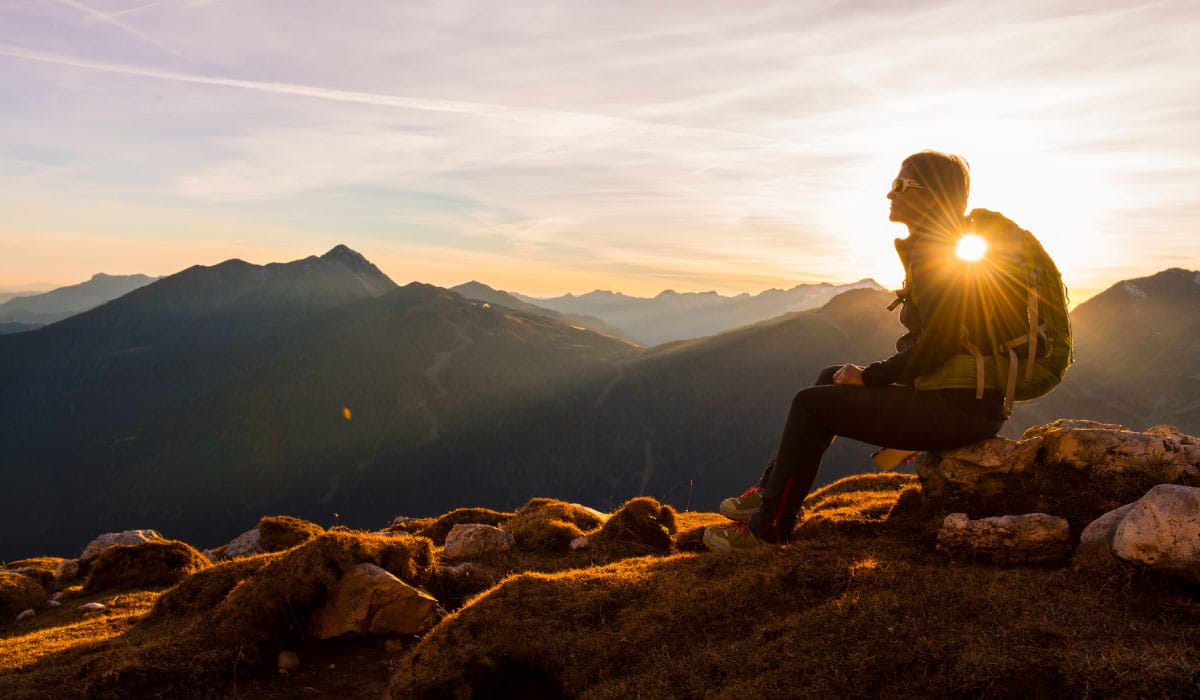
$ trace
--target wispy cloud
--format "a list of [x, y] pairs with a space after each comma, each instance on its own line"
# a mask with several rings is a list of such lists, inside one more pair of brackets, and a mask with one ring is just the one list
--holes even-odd
[[181, 53], [170, 47], [133, 26], [119, 19], [116, 15], [99, 11], [77, 0], [55, 0], [61, 4], [76, 9], [104, 23], [117, 28], [127, 34], [147, 44], [179, 58], [185, 58]]

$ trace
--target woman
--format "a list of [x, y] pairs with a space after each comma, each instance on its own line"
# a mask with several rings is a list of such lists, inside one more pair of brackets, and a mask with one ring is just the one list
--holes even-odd
[[872, 444], [915, 451], [951, 449], [997, 435], [1006, 418], [1003, 392], [988, 388], [979, 395], [975, 389], [917, 390], [914, 379], [934, 372], [963, 348], [963, 338], [987, 338], [983, 296], [969, 286], [948, 261], [963, 228], [970, 178], [966, 161], [959, 156], [926, 150], [905, 159], [887, 197], [891, 201], [890, 220], [907, 225], [910, 235], [895, 244], [906, 271], [901, 321], [909, 331], [897, 343], [897, 354], [863, 368], [849, 364], [825, 368], [813, 386], [798, 392], [792, 403], [778, 451], [759, 483], [740, 497], [724, 501], [721, 511], [738, 522], [706, 528], [703, 542], [716, 551], [740, 551], [786, 542], [790, 538], [801, 504], [811, 489], [823, 455], [838, 434]]

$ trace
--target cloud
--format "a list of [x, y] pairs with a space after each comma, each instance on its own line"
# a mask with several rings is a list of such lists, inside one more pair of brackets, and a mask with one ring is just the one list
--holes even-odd
[[76, 0], [55, 0], [61, 4], [78, 10], [102, 22], [115, 27], [145, 43], [172, 55], [178, 58], [185, 58], [181, 53], [123, 21], [117, 18], [114, 14], [101, 12]]

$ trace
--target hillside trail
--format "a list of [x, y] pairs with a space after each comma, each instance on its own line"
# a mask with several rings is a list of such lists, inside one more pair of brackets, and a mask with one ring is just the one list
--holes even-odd
[[599, 407], [603, 405], [612, 389], [624, 378], [629, 362], [615, 362], [617, 372], [615, 376], [604, 386], [599, 395], [595, 401], [595, 406]]

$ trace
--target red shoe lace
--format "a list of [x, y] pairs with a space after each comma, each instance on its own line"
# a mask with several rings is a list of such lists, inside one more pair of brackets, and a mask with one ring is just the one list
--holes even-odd
[[742, 493], [740, 497], [744, 497], [756, 492], [760, 492], [762, 490], [760, 486], [756, 484], [749, 487]]

